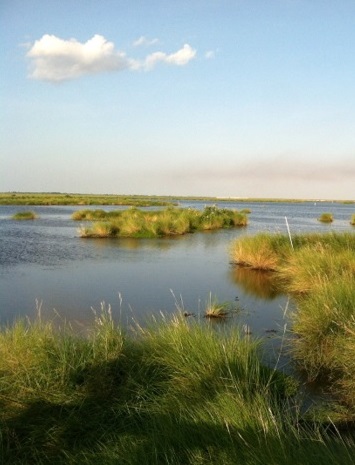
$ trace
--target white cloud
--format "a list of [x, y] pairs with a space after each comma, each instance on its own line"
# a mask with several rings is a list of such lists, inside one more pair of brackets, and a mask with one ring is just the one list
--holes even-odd
[[185, 44], [181, 49], [176, 52], [169, 55], [163, 52], [155, 52], [147, 56], [145, 60], [145, 69], [152, 69], [155, 65], [159, 63], [163, 63], [180, 66], [184, 66], [196, 56], [196, 51], [189, 44]]
[[[189, 44], [185, 44], [181, 49], [169, 55], [164, 52], [154, 52], [142, 60], [129, 59], [124, 52], [115, 50], [115, 43], [107, 41], [102, 35], [96, 35], [83, 44], [75, 39], [64, 40], [53, 35], [45, 34], [41, 39], [35, 41], [27, 53], [27, 57], [31, 60], [31, 70], [29, 76], [35, 79], [55, 82], [59, 82], [77, 78], [81, 76], [113, 71], [121, 71], [127, 69], [134, 71], [142, 69], [151, 70], [159, 63], [181, 66], [188, 64], [196, 55], [196, 51]], [[139, 40], [143, 45], [144, 39], [143, 35]]]
[[137, 47], [142, 46], [149, 46], [154, 45], [159, 42], [157, 38], [151, 39], [146, 38], [145, 36], [142, 36], [133, 42], [133, 46]]

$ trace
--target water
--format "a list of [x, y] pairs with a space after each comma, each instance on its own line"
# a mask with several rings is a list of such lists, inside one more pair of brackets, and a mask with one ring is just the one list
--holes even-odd
[[[0, 206], [0, 323], [10, 322], [18, 316], [34, 316], [40, 302], [43, 313], [50, 318], [56, 310], [62, 317], [85, 325], [93, 320], [93, 308], [98, 310], [102, 302], [111, 305], [114, 316], [125, 326], [134, 320], [144, 322], [151, 314], [171, 313], [176, 310], [176, 300], [188, 311], [202, 313], [210, 294], [219, 300], [233, 302], [241, 311], [237, 322], [248, 326], [255, 335], [267, 335], [282, 331], [285, 321], [285, 309], [290, 303], [287, 296], [279, 294], [268, 286], [265, 275], [235, 268], [230, 264], [229, 246], [238, 237], [263, 231], [278, 231], [287, 233], [285, 221], [286, 215], [292, 233], [315, 231], [355, 231], [349, 223], [351, 215], [355, 212], [355, 205], [331, 203], [245, 203], [231, 202], [218, 205], [227, 208], [250, 208], [249, 225], [245, 228], [193, 234], [180, 237], [155, 239], [80, 239], [77, 231], [80, 224], [71, 220], [71, 213], [84, 207], [60, 206], [25, 207], [21, 206]], [[14, 213], [29, 209], [34, 210], [40, 217], [34, 221], [15, 221], [10, 218]], [[318, 223], [317, 218], [322, 212], [333, 212], [335, 221], [330, 226]], [[183, 207], [203, 208], [204, 202], [180, 202]], [[103, 207], [107, 210], [118, 207]]]

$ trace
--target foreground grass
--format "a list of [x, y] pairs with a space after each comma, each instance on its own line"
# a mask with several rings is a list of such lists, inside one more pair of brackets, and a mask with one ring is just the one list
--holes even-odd
[[126, 336], [112, 321], [109, 309], [103, 309], [92, 330], [86, 337], [75, 334], [68, 325], [59, 330], [56, 325], [38, 320], [32, 323], [20, 321], [0, 332], [0, 462], [6, 464], [164, 464], [273, 465], [292, 464], [307, 465], [325, 463], [349, 465], [355, 461], [355, 442], [349, 435], [343, 437], [318, 423], [301, 417], [296, 401], [292, 398], [295, 388], [294, 380], [262, 365], [259, 345], [236, 331], [225, 333], [210, 325], [188, 320], [179, 315], [168, 321], [155, 322], [149, 329], [136, 328], [136, 335]]
[[293, 316], [293, 329], [298, 337], [294, 339], [292, 351], [301, 368], [306, 371], [310, 380], [320, 378], [327, 379], [329, 388], [347, 407], [346, 415], [351, 419], [355, 419], [355, 245], [355, 233], [330, 233], [297, 235], [292, 238], [294, 248], [292, 248], [288, 236], [260, 234], [256, 236], [242, 238], [232, 246], [232, 259], [237, 263], [257, 269], [277, 271], [273, 276], [278, 286], [295, 295], [298, 310]]
[[202, 211], [191, 209], [176, 208], [170, 207], [166, 209], [158, 211], [144, 211], [134, 208], [123, 211], [107, 212], [100, 210], [87, 210], [75, 212], [72, 217], [75, 220], [95, 220], [91, 227], [82, 227], [80, 230], [80, 237], [155, 237], [173, 235], [180, 235], [197, 231], [236, 227], [237, 226], [246, 226], [248, 221], [247, 214], [235, 210], [225, 209], [221, 209], [215, 206], [208, 206]]

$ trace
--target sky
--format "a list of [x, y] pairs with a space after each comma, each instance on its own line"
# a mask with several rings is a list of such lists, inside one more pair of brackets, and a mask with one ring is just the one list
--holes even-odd
[[0, 4], [0, 38], [2, 57], [0, 71], [0, 191], [47, 192], [154, 195], [355, 200], [355, 1], [346, 0], [2, 0]]

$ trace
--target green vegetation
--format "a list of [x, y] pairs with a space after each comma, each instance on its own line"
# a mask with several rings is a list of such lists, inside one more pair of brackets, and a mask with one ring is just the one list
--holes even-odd
[[81, 237], [154, 237], [174, 235], [180, 235], [197, 231], [220, 229], [247, 225], [247, 215], [235, 210], [221, 209], [215, 206], [207, 206], [203, 211], [170, 207], [166, 209], [158, 211], [144, 211], [134, 208], [122, 211], [110, 212], [105, 213], [102, 209], [93, 211], [87, 210], [77, 212], [71, 217], [76, 220], [101, 220], [95, 222], [89, 227], [82, 227], [80, 231]]
[[232, 246], [232, 257], [236, 263], [258, 269], [269, 269], [274, 271], [274, 280], [278, 286], [288, 292], [292, 292], [296, 300], [298, 309], [293, 316], [293, 330], [297, 337], [292, 340], [292, 353], [302, 370], [306, 371], [310, 380], [320, 378], [327, 379], [329, 388], [347, 408], [346, 415], [350, 419], [355, 420], [355, 327], [355, 235], [351, 233], [331, 233], [327, 234], [311, 234], [297, 235], [292, 238], [294, 249], [292, 248], [287, 236], [259, 234], [254, 237], [243, 237]]
[[354, 213], [351, 217], [350, 224], [354, 226], [355, 226], [355, 215]]
[[322, 213], [318, 219], [318, 221], [325, 223], [332, 223], [334, 219], [332, 213]]
[[38, 218], [38, 216], [35, 212], [31, 211], [25, 211], [21, 212], [18, 212], [12, 216], [12, 219], [17, 220], [33, 220]]
[[294, 396], [296, 385], [293, 379], [263, 365], [259, 344], [235, 329], [229, 332], [177, 315], [169, 321], [156, 322], [146, 329], [138, 327], [132, 336], [125, 335], [112, 320], [110, 309], [103, 308], [87, 337], [78, 335], [67, 324], [58, 329], [58, 323], [20, 321], [0, 332], [0, 462], [13, 465], [27, 464], [40, 465], [64, 464], [191, 465], [276, 465], [289, 464], [318, 465], [322, 463], [337, 465], [353, 465], [355, 458], [355, 441], [348, 435], [342, 436], [331, 423], [323, 424], [300, 414], [300, 408]]
[[213, 299], [211, 294], [210, 294], [208, 302], [207, 302], [204, 316], [207, 318], [212, 319], [224, 319], [228, 316], [229, 316], [232, 310], [231, 308], [231, 304], [228, 302], [219, 302], [215, 296]]
[[135, 206], [145, 207], [146, 206], [164, 206], [173, 205], [173, 201], [154, 196], [135, 196], [113, 195], [76, 194], [48, 193], [0, 193], [0, 205], [112, 205]]

